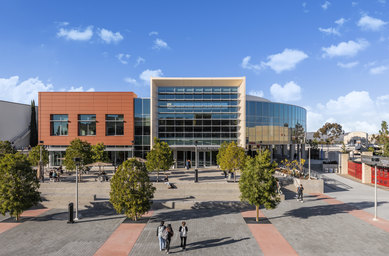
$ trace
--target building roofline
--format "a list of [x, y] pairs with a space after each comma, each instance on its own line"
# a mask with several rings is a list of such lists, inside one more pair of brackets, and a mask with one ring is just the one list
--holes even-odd
[[14, 104], [23, 105], [28, 106], [32, 106], [29, 104], [21, 103], [8, 101], [2, 100], [0, 100], [0, 102], [2, 102]]

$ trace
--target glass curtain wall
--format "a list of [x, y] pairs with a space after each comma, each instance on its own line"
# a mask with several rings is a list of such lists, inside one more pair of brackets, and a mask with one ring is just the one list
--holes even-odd
[[238, 91], [237, 87], [158, 87], [158, 137], [162, 140], [166, 141], [169, 145], [194, 145], [195, 140], [200, 145], [219, 145], [224, 141], [237, 141], [238, 135]]
[[134, 134], [135, 138], [135, 149], [134, 154], [136, 157], [140, 157], [145, 159], [147, 154], [150, 150], [150, 99], [139, 98], [135, 98], [134, 100], [135, 118], [134, 116], [135, 122], [135, 130]]
[[266, 102], [246, 101], [246, 127], [247, 145], [274, 145], [297, 144], [302, 143], [305, 136], [306, 128], [306, 111], [304, 108], [292, 105], [278, 103]]

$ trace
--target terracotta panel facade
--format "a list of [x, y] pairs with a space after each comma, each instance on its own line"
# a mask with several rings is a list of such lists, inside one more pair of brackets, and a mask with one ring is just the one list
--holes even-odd
[[[39, 92], [39, 108], [38, 117], [39, 141], [44, 141], [43, 145], [59, 145], [64, 146], [69, 145], [72, 140], [77, 137], [92, 144], [102, 142], [107, 146], [117, 146], [132, 145], [134, 138], [134, 100], [137, 96], [132, 92]], [[92, 136], [78, 136], [78, 114], [96, 114], [96, 135]], [[117, 114], [124, 115], [124, 135], [116, 136], [106, 136], [106, 114]], [[68, 136], [51, 136], [50, 127], [51, 120], [50, 119], [53, 114], [57, 115], [64, 114], [68, 114]]]

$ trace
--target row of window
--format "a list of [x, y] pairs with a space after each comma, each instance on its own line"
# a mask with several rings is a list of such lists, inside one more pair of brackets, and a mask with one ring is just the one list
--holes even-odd
[[[108, 114], [105, 116], [106, 132], [106, 136], [117, 136], [124, 135], [124, 114]], [[67, 114], [51, 114], [50, 117], [50, 136], [68, 136], [68, 124], [69, 122]], [[96, 114], [87, 114], [89, 115], [79, 114], [78, 117], [78, 136], [96, 136]]]
[[158, 129], [159, 132], [172, 132], [170, 133], [179, 132], [187, 132], [191, 133], [196, 132], [194, 133], [211, 132], [237, 132], [238, 128], [237, 126], [216, 126], [210, 127], [212, 126], [196, 127], [198, 126], [193, 127], [189, 127], [175, 126], [177, 127], [171, 126], [160, 126]]
[[237, 92], [239, 88], [235, 87], [159, 87], [158, 90], [159, 93], [172, 93], [176, 92], [181, 93], [186, 92], [193, 93], [209, 93], [214, 92], [218, 93], [223, 92], [221, 93], [233, 92]]
[[234, 100], [238, 99], [238, 95], [236, 94], [213, 94], [215, 95], [209, 94], [167, 94], [165, 95], [161, 94], [163, 95], [158, 95], [158, 99], [161, 100]]
[[238, 125], [238, 120], [210, 120], [204, 119], [206, 120], [200, 120], [197, 119], [193, 120], [185, 120], [179, 119], [177, 120], [159, 120], [159, 125], [162, 126], [189, 126], [203, 126], [201, 125], [208, 126], [220, 126], [220, 125], [224, 126], [228, 126], [232, 125], [233, 126]]

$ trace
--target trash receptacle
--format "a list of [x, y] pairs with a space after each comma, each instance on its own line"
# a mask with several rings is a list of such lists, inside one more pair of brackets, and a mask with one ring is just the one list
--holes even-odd
[[68, 222], [66, 223], [72, 224], [70, 223], [74, 223], [74, 217], [73, 213], [74, 207], [72, 202], [68, 204]]

